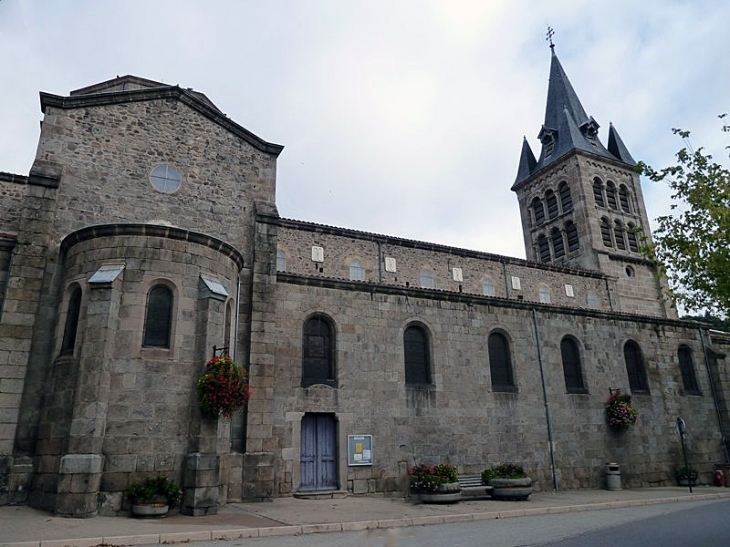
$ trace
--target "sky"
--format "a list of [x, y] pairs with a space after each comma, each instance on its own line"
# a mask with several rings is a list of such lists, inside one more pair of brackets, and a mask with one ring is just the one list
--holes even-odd
[[[201, 91], [232, 119], [265, 140], [285, 146], [277, 166], [277, 203], [280, 216], [517, 257], [525, 255], [516, 195], [509, 190], [516, 176], [523, 135], [539, 155], [538, 135], [544, 116], [551, 53], [545, 36], [548, 25], [554, 29], [555, 50], [588, 115], [600, 124], [599, 136], [606, 145], [609, 122], [613, 123], [634, 158], [659, 168], [671, 164], [682, 143], [671, 131], [675, 126], [692, 131], [692, 142], [725, 159], [727, 138], [716, 115], [730, 110], [730, 3], [725, 0], [550, 0], [205, 0], [0, 0], [0, 171], [27, 175], [35, 154], [41, 118], [39, 90], [60, 95], [125, 73]], [[669, 212], [671, 201], [667, 188], [644, 180], [643, 191], [650, 219]]]

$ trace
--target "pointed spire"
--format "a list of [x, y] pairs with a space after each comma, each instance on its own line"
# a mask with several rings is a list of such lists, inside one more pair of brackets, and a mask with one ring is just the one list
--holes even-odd
[[608, 151], [619, 160], [631, 165], [636, 165], [635, 161], [624, 144], [617, 131], [610, 122], [609, 126], [608, 147]]
[[516, 180], [518, 182], [528, 177], [534, 169], [537, 163], [536, 159], [525, 136], [523, 136], [523, 143]]
[[551, 50], [551, 62], [548, 92], [544, 125], [549, 128], [556, 129], [563, 109], [566, 108], [573, 118], [579, 127], [590, 120], [589, 119], [568, 78], [557, 56], [553, 47]]

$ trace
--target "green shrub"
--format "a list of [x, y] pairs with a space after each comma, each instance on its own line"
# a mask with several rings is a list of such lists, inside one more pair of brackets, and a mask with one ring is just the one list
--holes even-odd
[[508, 479], [527, 478], [527, 474], [522, 466], [517, 464], [507, 463], [506, 464], [502, 464], [483, 470], [481, 475], [483, 483], [488, 484], [490, 480], [498, 478]]
[[180, 501], [181, 495], [180, 489], [176, 482], [170, 480], [165, 477], [159, 476], [160, 477], [149, 478], [131, 483], [126, 491], [126, 496], [134, 503], [141, 503], [166, 502], [171, 506], [175, 505]]

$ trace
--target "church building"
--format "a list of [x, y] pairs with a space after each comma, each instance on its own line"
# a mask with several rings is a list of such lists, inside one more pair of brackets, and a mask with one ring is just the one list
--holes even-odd
[[[0, 172], [0, 504], [24, 503], [64, 516], [114, 515], [129, 510], [123, 492], [133, 480], [162, 475], [177, 481], [183, 489], [182, 513], [208, 515], [227, 502], [278, 497], [407, 492], [407, 467], [416, 463], [449, 462], [468, 475], [505, 461], [523, 464], [539, 490], [602, 488], [606, 462], [619, 462], [625, 487], [674, 484], [674, 470], [682, 464], [676, 417], [686, 420], [691, 461], [708, 483], [716, 463], [727, 462], [730, 388], [726, 357], [730, 336], [678, 318], [664, 281], [640, 251], [649, 226], [635, 161], [612, 124], [602, 142], [597, 121], [587, 114], [552, 48], [550, 78], [538, 156], [524, 140], [513, 185], [521, 215], [527, 260], [280, 217], [275, 200], [277, 159], [284, 147], [266, 141], [225, 116], [204, 93], [132, 76], [119, 77], [70, 92], [68, 96], [40, 93], [43, 119], [36, 157], [28, 175]], [[248, 371], [252, 395], [248, 405], [230, 419], [201, 415], [195, 387], [208, 359], [222, 348]], [[606, 423], [604, 403], [615, 390], [631, 395], [640, 420], [624, 432], [611, 431]]]

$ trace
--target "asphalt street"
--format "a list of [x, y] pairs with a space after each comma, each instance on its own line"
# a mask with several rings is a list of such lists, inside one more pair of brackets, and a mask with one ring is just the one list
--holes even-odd
[[532, 546], [579, 547], [656, 547], [693, 546], [710, 547], [730, 545], [730, 500], [709, 501], [633, 507], [598, 511], [535, 516], [426, 526], [293, 536], [239, 539], [230, 541], [200, 542], [196, 547], [434, 547], [527, 547]]

